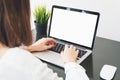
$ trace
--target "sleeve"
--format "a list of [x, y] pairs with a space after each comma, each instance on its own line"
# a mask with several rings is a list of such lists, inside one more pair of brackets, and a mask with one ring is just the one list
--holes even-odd
[[42, 62], [42, 67], [40, 64], [36, 69], [34, 75], [34, 79], [37, 80], [63, 80], [63, 78], [58, 77], [57, 73], [53, 72], [53, 70], [49, 68], [48, 68], [47, 64], [43, 63]]
[[64, 69], [65, 67], [66, 80], [89, 80], [89, 79], [85, 72], [85, 69], [81, 66], [76, 63], [72, 62], [68, 63], [66, 63]]

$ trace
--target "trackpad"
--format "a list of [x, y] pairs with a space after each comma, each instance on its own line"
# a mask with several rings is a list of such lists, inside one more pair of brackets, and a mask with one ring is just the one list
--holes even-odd
[[52, 51], [46, 51], [42, 52], [34, 53], [36, 54], [34, 55], [41, 59], [45, 61], [56, 65], [62, 67], [64, 67], [64, 63], [62, 59], [61, 58], [60, 54]]

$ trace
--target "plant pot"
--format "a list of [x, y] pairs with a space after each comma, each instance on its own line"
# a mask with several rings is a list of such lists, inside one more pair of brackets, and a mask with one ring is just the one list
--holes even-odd
[[36, 33], [36, 41], [42, 38], [42, 37], [46, 37], [47, 35], [47, 23], [42, 23], [44, 24], [36, 23], [35, 21]]

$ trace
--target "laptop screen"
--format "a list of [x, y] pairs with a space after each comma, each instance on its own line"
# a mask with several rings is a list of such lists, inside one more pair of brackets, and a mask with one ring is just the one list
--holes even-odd
[[96, 35], [97, 26], [99, 17], [99, 13], [90, 11], [83, 10], [71, 8], [66, 7], [56, 6], [55, 5], [52, 7], [52, 11], [50, 23], [50, 27], [48, 36], [51, 37], [61, 40], [76, 44], [92, 49], [93, 47], [94, 40]]

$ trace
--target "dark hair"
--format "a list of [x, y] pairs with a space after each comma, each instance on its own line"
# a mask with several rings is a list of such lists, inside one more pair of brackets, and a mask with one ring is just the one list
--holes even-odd
[[32, 42], [32, 36], [30, 24], [30, 1], [28, 0], [0, 0], [0, 43], [1, 43], [9, 47], [14, 47], [19, 46], [23, 44], [26, 45], [30, 45]]

